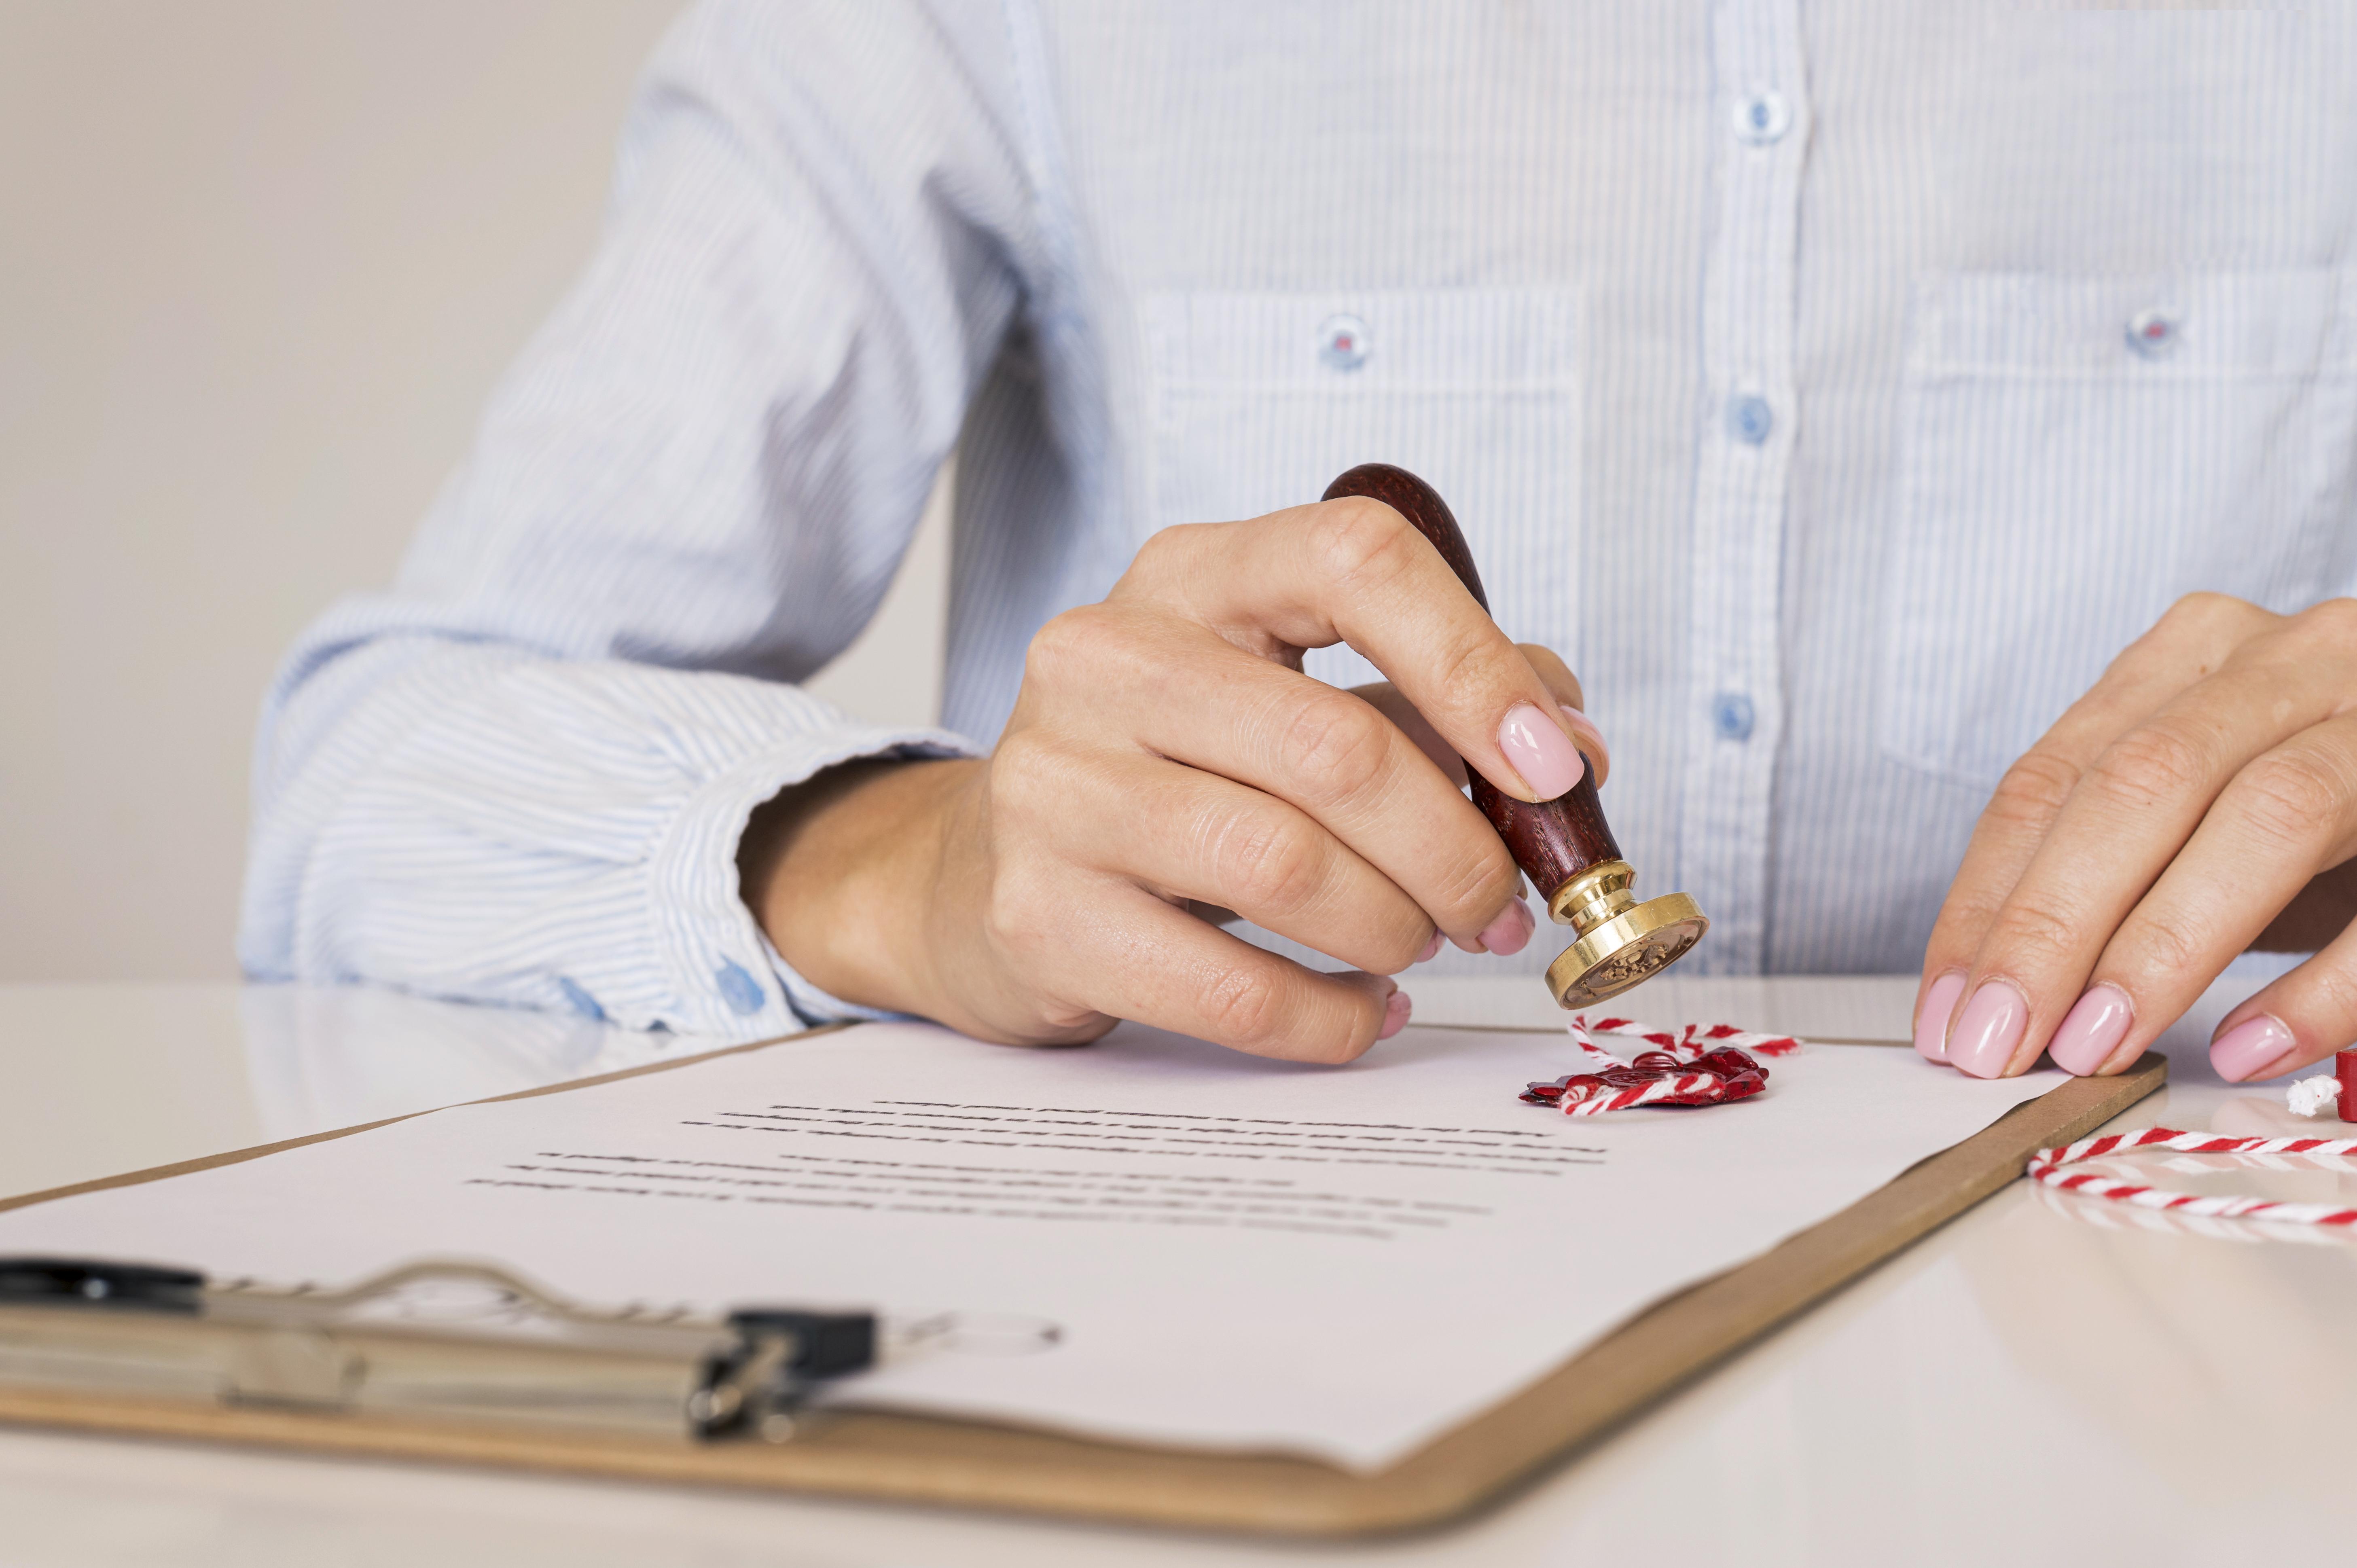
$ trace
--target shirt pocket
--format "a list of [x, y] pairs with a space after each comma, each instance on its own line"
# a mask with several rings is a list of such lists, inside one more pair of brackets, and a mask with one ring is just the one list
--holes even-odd
[[2213, 589], [2286, 612], [2348, 590], [2357, 561], [2351, 464], [2357, 424], [2357, 274], [2312, 270], [2162, 279], [1963, 274], [1923, 280], [1916, 289], [1901, 404], [1902, 468], [1885, 601], [1887, 652], [1877, 732], [1887, 755], [1930, 773], [1986, 789], [2099, 679], [2109, 661], [2186, 593]]
[[[1155, 420], [1152, 482], [1154, 526], [1245, 519], [1317, 499], [1335, 477], [1361, 462], [1388, 462], [1417, 473], [1443, 494], [1465, 532], [1496, 619], [1515, 640], [1544, 642], [1576, 663], [1582, 437], [1580, 297], [1575, 289], [1160, 294], [1143, 300]], [[1315, 677], [1343, 687], [1383, 678], [1363, 657], [1341, 647], [1310, 652], [1304, 666]]]

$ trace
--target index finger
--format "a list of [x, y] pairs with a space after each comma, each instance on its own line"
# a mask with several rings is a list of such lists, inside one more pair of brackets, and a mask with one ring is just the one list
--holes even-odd
[[[1526, 643], [1517, 645], [1547, 683], [1599, 786], [1608, 781], [1611, 766], [1609, 746], [1598, 727], [1584, 712], [1584, 693], [1576, 677], [1554, 650], [1541, 644]], [[1387, 681], [1351, 688], [1352, 693], [1372, 704], [1421, 748], [1458, 789], [1466, 782], [1461, 758], [1445, 744], [1423, 715]]]
[[1262, 657], [1289, 661], [1297, 650], [1348, 643], [1383, 672], [1454, 751], [1504, 792], [1527, 801], [1555, 799], [1577, 785], [1587, 767], [1544, 677], [1498, 626], [1430, 542], [1400, 513], [1379, 500], [1355, 497], [1302, 506], [1242, 523], [1188, 525], [1157, 533], [1117, 593], [1149, 592], [1176, 602], [1187, 614]]

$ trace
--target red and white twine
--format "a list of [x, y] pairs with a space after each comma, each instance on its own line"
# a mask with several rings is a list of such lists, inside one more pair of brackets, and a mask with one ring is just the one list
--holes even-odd
[[1594, 1035], [1641, 1038], [1682, 1063], [1691, 1063], [1715, 1048], [1735, 1048], [1771, 1058], [1793, 1054], [1802, 1044], [1797, 1038], [1742, 1031], [1730, 1025], [1702, 1026], [1690, 1024], [1676, 1031], [1617, 1016], [1590, 1019], [1586, 1014], [1575, 1014], [1567, 1023], [1567, 1032], [1583, 1053], [1601, 1066], [1619, 1065], [1621, 1060], [1596, 1044]]
[[2205, 1155], [2338, 1156], [2357, 1154], [2357, 1139], [2230, 1137], [2154, 1126], [2132, 1133], [2093, 1137], [2065, 1146], [2040, 1150], [2029, 1163], [2026, 1174], [2033, 1180], [2051, 1187], [2158, 1210], [2169, 1210], [2195, 1217], [2249, 1219], [2321, 1226], [2357, 1227], [2357, 1208], [2338, 1208], [2328, 1204], [2279, 1202], [2242, 1196], [2200, 1196], [2110, 1177], [2097, 1171], [2067, 1171], [2072, 1165], [2135, 1150], [2162, 1148], [2186, 1154]]
[[[1797, 1038], [1742, 1031], [1727, 1025], [1695, 1026], [1672, 1030], [1623, 1018], [1575, 1015], [1566, 1025], [1570, 1037], [1587, 1061], [1587, 1069], [1550, 1082], [1531, 1084], [1520, 1098], [1528, 1102], [1554, 1106], [1568, 1115], [1591, 1115], [1644, 1106], [1695, 1106], [1728, 1102], [1755, 1095], [1762, 1090], [1769, 1070], [1753, 1057], [1782, 1057], [1799, 1049]], [[1596, 1043], [1597, 1035], [1641, 1038], [1651, 1047], [1625, 1061]]]

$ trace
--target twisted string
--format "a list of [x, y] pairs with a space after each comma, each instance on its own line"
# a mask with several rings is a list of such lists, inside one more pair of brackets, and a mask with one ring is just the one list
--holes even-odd
[[1725, 1024], [1706, 1026], [1690, 1024], [1675, 1031], [1630, 1019], [1608, 1016], [1590, 1020], [1586, 1014], [1576, 1014], [1566, 1026], [1575, 1044], [1601, 1065], [1625, 1065], [1622, 1060], [1596, 1045], [1593, 1035], [1638, 1037], [1683, 1062], [1692, 1062], [1712, 1049], [1730, 1047], [1770, 1058], [1792, 1055], [1801, 1046], [1798, 1038], [1742, 1031]]
[[2251, 1219], [2321, 1226], [2357, 1227], [2357, 1208], [2314, 1203], [2287, 1203], [2232, 1195], [2206, 1196], [2179, 1192], [2108, 1176], [2094, 1171], [2071, 1171], [2065, 1168], [2081, 1162], [2139, 1149], [2162, 1148], [2190, 1155], [2290, 1155], [2332, 1156], [2357, 1154], [2357, 1139], [2231, 1137], [2155, 1127], [2130, 1133], [2093, 1137], [2064, 1146], [2041, 1150], [2029, 1161], [2025, 1173], [2034, 1181], [2054, 1188], [2129, 1204], [2138, 1208], [2210, 1218]]

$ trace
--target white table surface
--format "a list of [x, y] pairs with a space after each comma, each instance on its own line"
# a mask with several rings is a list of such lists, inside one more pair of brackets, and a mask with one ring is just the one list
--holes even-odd
[[[0, 1429], [0, 1564], [468, 1565], [989, 1565], [1243, 1563], [1552, 1564], [2244, 1563], [2272, 1553], [2347, 1562], [2357, 1549], [2357, 1240], [2244, 1223], [2151, 1220], [2017, 1184], [1470, 1524], [1403, 1541], [1307, 1547], [730, 1493], [336, 1460]], [[378, 993], [197, 986], [0, 986], [0, 1193], [19, 1193], [690, 1052], [696, 1047], [562, 1019], [447, 1006]], [[1824, 1038], [1899, 1038], [1912, 994], [1906, 980], [1659, 981], [1628, 1005], [1657, 1022], [1706, 1016]], [[2207, 1070], [2207, 1031], [2244, 989], [2222, 985], [2169, 1039], [2173, 1083], [2120, 1122], [2259, 1133], [2339, 1128], [2289, 1118], [2277, 1088], [2232, 1089]], [[1419, 982], [1419, 1019], [1552, 1028], [1552, 1003], [1526, 980]], [[2357, 1198], [2357, 1173], [2244, 1178], [2252, 1190]]]

